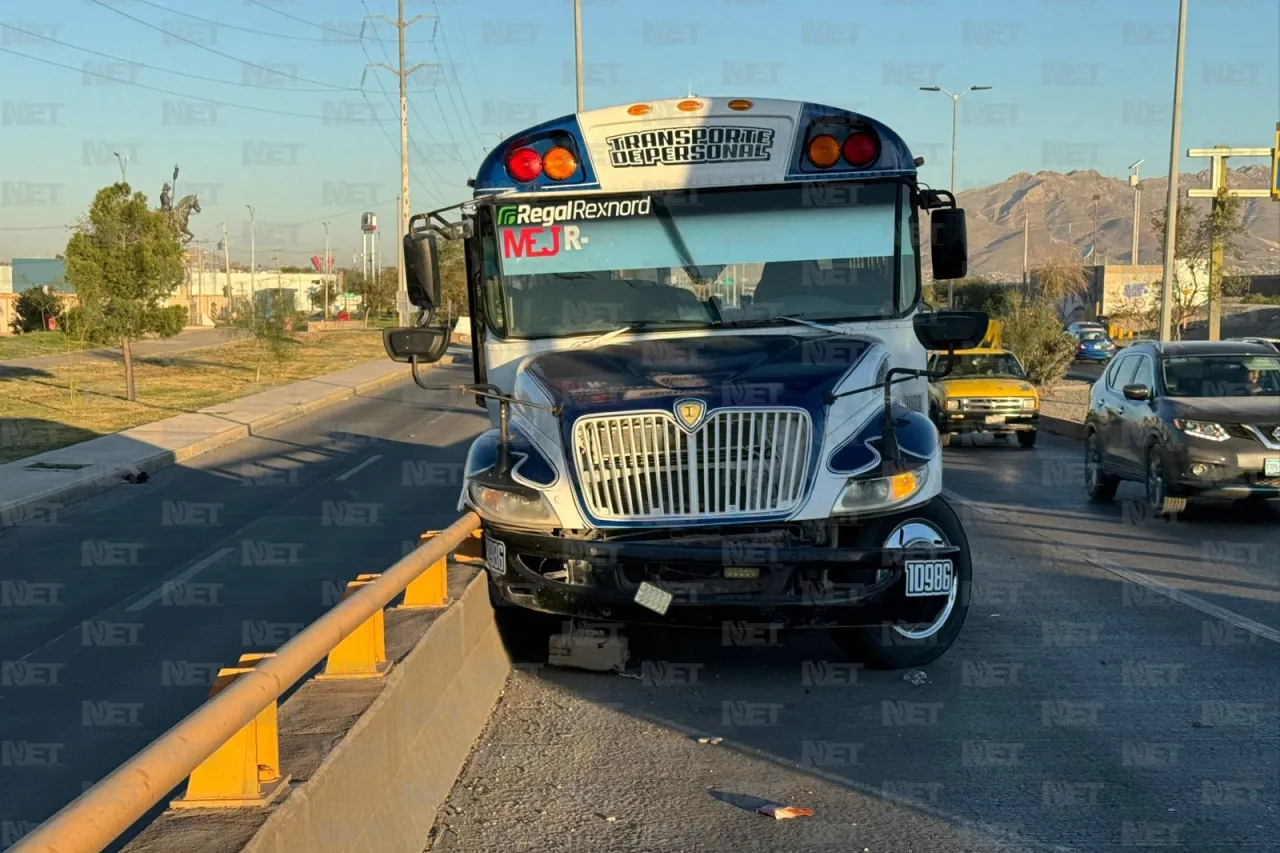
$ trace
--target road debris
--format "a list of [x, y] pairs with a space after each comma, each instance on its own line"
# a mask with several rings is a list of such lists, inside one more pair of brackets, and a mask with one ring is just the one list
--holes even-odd
[[915, 686], [919, 686], [926, 683], [928, 679], [927, 674], [922, 670], [911, 670], [904, 674], [904, 680], [909, 682]]
[[723, 742], [723, 737], [698, 737], [697, 742], [701, 744], [718, 745]]
[[814, 813], [812, 809], [791, 806], [769, 805], [765, 805], [758, 809], [759, 813], [772, 817], [779, 820], [784, 819], [791, 819], [800, 817], [813, 816]]

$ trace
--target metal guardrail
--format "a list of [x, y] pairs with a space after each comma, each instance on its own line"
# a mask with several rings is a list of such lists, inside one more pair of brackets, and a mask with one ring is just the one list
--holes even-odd
[[[363, 576], [349, 587], [351, 594], [271, 655], [242, 657], [241, 666], [229, 671], [210, 699], [152, 743], [8, 849], [12, 853], [100, 853], [166, 795], [223, 750], [231, 739], [244, 735], [252, 746], [264, 722], [273, 729], [275, 700], [348, 639], [376, 621], [380, 628], [383, 608], [410, 585], [423, 580], [443, 604], [445, 560], [479, 528], [479, 517], [469, 512], [445, 530], [436, 534], [379, 576]], [[265, 780], [282, 789], [286, 781], [277, 777]], [[259, 764], [254, 770], [275, 769]], [[223, 800], [224, 805], [235, 805], [237, 801]]]

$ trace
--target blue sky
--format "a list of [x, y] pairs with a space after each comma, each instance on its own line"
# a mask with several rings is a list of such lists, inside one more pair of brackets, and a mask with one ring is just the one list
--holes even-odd
[[[394, 75], [364, 68], [369, 62], [395, 63], [395, 27], [370, 21], [363, 43], [356, 39], [364, 14], [395, 15], [395, 0], [51, 0], [33, 5], [4, 0], [0, 16], [0, 256], [52, 256], [66, 246], [67, 229], [101, 187], [120, 177], [115, 150], [129, 156], [128, 180], [155, 200], [176, 163], [181, 166], [178, 195], [199, 192], [203, 213], [192, 217], [191, 229], [212, 248], [225, 221], [234, 258], [248, 260], [249, 204], [256, 206], [258, 260], [303, 263], [323, 248], [324, 221], [330, 221], [336, 260], [346, 265], [360, 245], [359, 212], [375, 209], [386, 232], [394, 231], [399, 178], [399, 128]], [[960, 100], [958, 188], [995, 183], [1016, 172], [1092, 168], [1117, 177], [1141, 157], [1143, 176], [1166, 174], [1178, 0], [857, 0], [842, 4], [797, 0], [583, 0], [586, 107], [695, 93], [805, 99], [858, 109], [895, 127], [927, 162], [921, 176], [937, 187], [949, 183], [951, 103], [943, 94], [917, 91], [924, 84], [960, 91], [974, 84], [995, 87]], [[415, 211], [455, 203], [484, 151], [520, 127], [573, 111], [571, 0], [532, 4], [510, 0], [406, 0], [406, 15], [435, 15], [408, 28], [408, 63], [436, 63], [410, 81], [411, 197]], [[1273, 0], [1189, 0], [1182, 146], [1269, 146], [1280, 111], [1280, 5]], [[118, 57], [123, 61], [54, 43], [41, 36]], [[1208, 165], [1183, 158], [1184, 172]]]

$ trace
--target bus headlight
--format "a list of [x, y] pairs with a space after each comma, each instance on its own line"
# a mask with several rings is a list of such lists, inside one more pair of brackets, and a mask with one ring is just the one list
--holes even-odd
[[959, 409], [960, 405], [959, 399], [946, 399], [944, 402], [944, 409], [948, 411], [955, 411]]
[[927, 481], [928, 466], [920, 466], [888, 477], [864, 479], [850, 479], [832, 509], [832, 515], [848, 514], [886, 508], [902, 503], [919, 493]]
[[1034, 397], [1026, 397], [1021, 399], [1021, 408], [1025, 410], [1033, 410], [1038, 408], [1038, 399]]
[[531, 491], [526, 493], [495, 489], [478, 483], [471, 483], [468, 492], [470, 501], [482, 517], [497, 524], [514, 527], [543, 529], [560, 527], [560, 520], [549, 502], [543, 494]]

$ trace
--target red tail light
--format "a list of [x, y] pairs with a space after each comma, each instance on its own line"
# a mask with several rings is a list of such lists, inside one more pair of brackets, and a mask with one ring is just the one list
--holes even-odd
[[506, 168], [511, 177], [518, 182], [525, 183], [535, 180], [543, 172], [543, 163], [541, 157], [534, 149], [525, 147], [516, 150], [507, 156]]
[[843, 155], [846, 161], [856, 167], [863, 167], [874, 161], [878, 154], [878, 144], [872, 136], [863, 132], [855, 132], [845, 139], [843, 146]]

